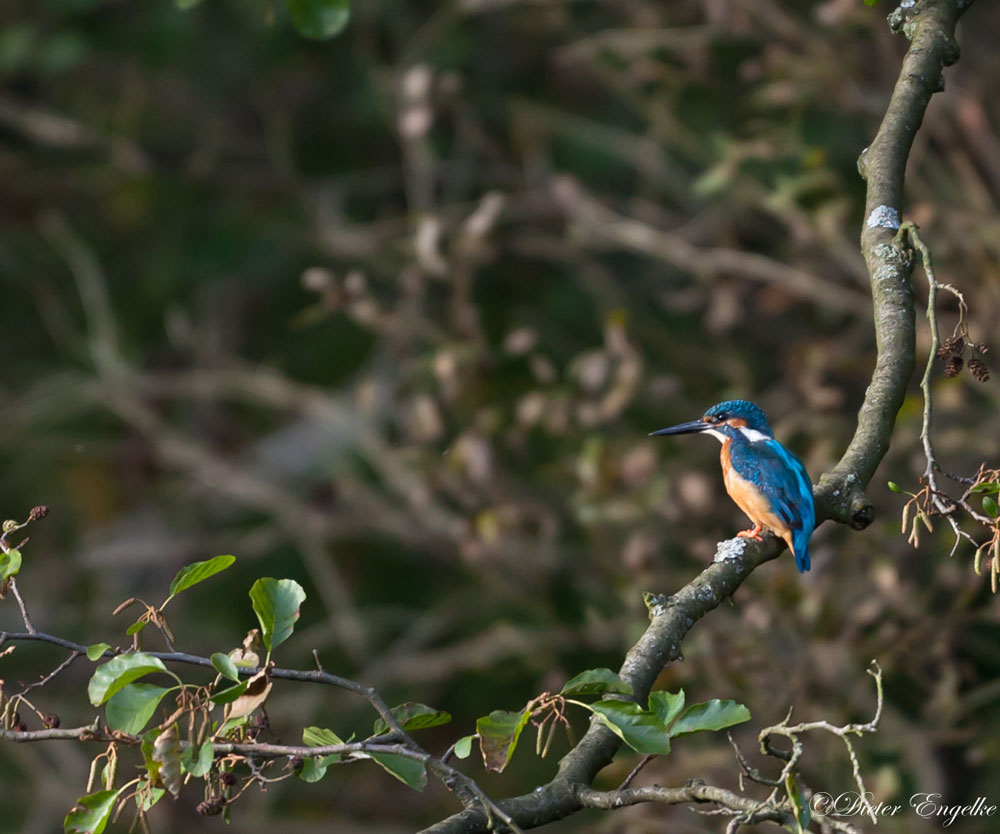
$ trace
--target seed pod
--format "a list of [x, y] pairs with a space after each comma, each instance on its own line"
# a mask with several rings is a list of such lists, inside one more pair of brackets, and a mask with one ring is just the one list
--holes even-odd
[[953, 354], [960, 355], [964, 351], [965, 345], [965, 339], [961, 336], [957, 336], [946, 340], [945, 345]]
[[225, 804], [225, 799], [220, 796], [200, 802], [196, 807], [196, 811], [199, 815], [208, 816], [218, 815], [222, 811]]
[[957, 376], [962, 369], [964, 363], [962, 357], [954, 354], [949, 360], [943, 372], [946, 378], [952, 378]]
[[968, 368], [970, 372], [977, 381], [984, 383], [988, 381], [990, 377], [988, 368], [984, 362], [977, 358], [971, 358], [968, 363]]

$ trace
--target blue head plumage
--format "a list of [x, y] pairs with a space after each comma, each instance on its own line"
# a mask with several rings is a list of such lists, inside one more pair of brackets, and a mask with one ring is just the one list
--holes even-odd
[[746, 427], [754, 431], [773, 437], [773, 432], [769, 425], [764, 411], [754, 403], [744, 400], [729, 400], [717, 404], [708, 409], [702, 419], [706, 422], [717, 423], [723, 423], [733, 419], [745, 421]]

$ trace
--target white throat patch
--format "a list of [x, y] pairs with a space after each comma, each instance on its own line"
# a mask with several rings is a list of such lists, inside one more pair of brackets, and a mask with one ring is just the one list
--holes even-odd
[[751, 442], [756, 442], [771, 439], [768, 435], [754, 429], [742, 425], [738, 430]]
[[702, 433], [710, 435], [718, 439], [720, 442], [725, 443], [727, 439], [728, 439], [726, 435], [719, 431], [714, 429], [705, 429]]

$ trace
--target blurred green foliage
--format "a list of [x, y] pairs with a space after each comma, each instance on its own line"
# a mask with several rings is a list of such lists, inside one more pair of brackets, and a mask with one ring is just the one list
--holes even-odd
[[[105, 0], [7, 0], [0, 9], [0, 261], [3, 291], [0, 505], [11, 518], [42, 502], [54, 508], [25, 549], [19, 583], [39, 628], [87, 643], [125, 643], [126, 621], [109, 613], [129, 595], [160, 599], [180, 566], [232, 551], [237, 564], [170, 606], [178, 647], [206, 655], [236, 648], [255, 621], [246, 594], [258, 576], [288, 576], [308, 593], [282, 664], [310, 668], [315, 647], [328, 670], [379, 686], [389, 703], [424, 702], [454, 714], [452, 724], [427, 730], [428, 747], [440, 753], [493, 709], [515, 710], [587, 668], [614, 667], [645, 622], [641, 592], [681, 586], [744, 521], [724, 496], [714, 447], [696, 440], [653, 442], [645, 435], [733, 394], [758, 401], [816, 479], [848, 443], [874, 355], [865, 270], [856, 246], [864, 190], [854, 163], [879, 121], [905, 48], [876, 10], [854, 2], [515, 3], [504, 0], [356, 3], [337, 38], [304, 40], [291, 25], [322, 3], [118, 3]], [[912, 550], [897, 531], [902, 499], [879, 484], [913, 485], [921, 469], [919, 392], [914, 390], [872, 494], [880, 519], [862, 535], [823, 526], [813, 538], [814, 571], [800, 579], [787, 556], [762, 568], [728, 605], [698, 625], [660, 687], [739, 700], [755, 717], [734, 734], [749, 753], [758, 729], [786, 714], [842, 722], [870, 715], [869, 659], [886, 669], [886, 714], [881, 733], [859, 745], [864, 773], [878, 800], [937, 790], [955, 804], [996, 789], [998, 603], [943, 529]], [[932, 246], [940, 278], [964, 290], [977, 336], [989, 340], [1000, 314], [1000, 114], [995, 9], [979, 3], [964, 19], [963, 56], [921, 128], [908, 173], [906, 212]], [[456, 809], [444, 791], [412, 792], [373, 769], [332, 769], [321, 789], [290, 780], [234, 809], [237, 830], [411, 831]], [[55, 831], [86, 783], [87, 750], [4, 744], [0, 764], [7, 806], [0, 831]], [[967, 475], [998, 454], [997, 392], [964, 376], [937, 383], [937, 453], [945, 468]], [[269, 698], [273, 736], [295, 740], [305, 723], [364, 734], [372, 716], [348, 697], [283, 683]], [[693, 776], [733, 786], [738, 772], [729, 747], [708, 734], [648, 768], [643, 778], [676, 785]], [[718, 820], [681, 809], [640, 808], [577, 817], [561, 830], [718, 831]], [[500, 776], [468, 768], [493, 797], [521, 792], [548, 778], [565, 741], [543, 761], [525, 754]], [[82, 660], [37, 697], [65, 723], [91, 721]], [[817, 740], [802, 764], [809, 786], [850, 789], [850, 768], [836, 739]], [[151, 814], [156, 832], [209, 829], [188, 803], [159, 803]], [[62, 659], [46, 647], [17, 647], [17, 677], [29, 682]], [[880, 822], [888, 832], [937, 830], [912, 814]], [[614, 785], [636, 762], [624, 754], [603, 779]], [[3, 600], [0, 628], [17, 624], [16, 607]]]

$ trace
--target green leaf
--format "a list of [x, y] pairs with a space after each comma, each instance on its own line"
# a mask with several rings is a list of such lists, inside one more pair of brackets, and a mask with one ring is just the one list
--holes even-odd
[[649, 700], [650, 710], [656, 713], [664, 725], [668, 727], [681, 712], [685, 704], [685, 694], [683, 689], [675, 694], [664, 691], [655, 691], [650, 693]]
[[230, 680], [238, 682], [240, 678], [236, 665], [232, 659], [226, 654], [218, 652], [212, 654], [210, 659], [213, 666], [222, 676]]
[[278, 580], [268, 577], [256, 580], [249, 594], [261, 626], [262, 639], [266, 648], [270, 651], [288, 638], [292, 633], [295, 621], [299, 618], [299, 609], [306, 596], [305, 592], [296, 581], [288, 579]]
[[88, 659], [95, 662], [103, 657], [103, 656], [111, 647], [110, 645], [104, 642], [100, 642], [88, 646], [86, 652]]
[[993, 518], [998, 518], [998, 504], [996, 500], [989, 495], [984, 495], [982, 501], [983, 508], [986, 513]]
[[[328, 767], [342, 758], [338, 753], [326, 756], [309, 758], [304, 759], [302, 769], [297, 773], [300, 779], [308, 783], [316, 782], [323, 778]], [[312, 726], [303, 729], [302, 739], [304, 744], [309, 746], [320, 747], [343, 744], [343, 740], [331, 730]]]
[[64, 819], [64, 834], [101, 834], [105, 829], [121, 790], [103, 790], [82, 797], [78, 800], [77, 805]]
[[457, 758], [464, 759], [470, 755], [473, 741], [477, 737], [473, 734], [462, 737], [454, 744], [454, 753]]
[[[390, 711], [404, 730], [413, 730], [442, 725], [450, 722], [452, 718], [451, 714], [445, 711], [435, 709], [420, 703], [407, 702], [401, 705], [393, 707]], [[389, 731], [389, 727], [383, 719], [379, 718], [374, 722], [373, 733], [378, 735]]]
[[785, 780], [785, 788], [794, 813], [797, 830], [797, 834], [804, 834], [811, 821], [811, 808], [802, 786], [798, 782], [794, 773], [789, 773]]
[[633, 687], [622, 679], [609, 668], [599, 668], [581, 672], [565, 684], [559, 694], [566, 696], [574, 696], [609, 693], [626, 694], [633, 694]]
[[154, 806], [162, 798], [165, 793], [165, 789], [153, 787], [147, 780], [144, 780], [141, 787], [136, 791], [135, 800], [137, 808], [144, 813]]
[[1000, 493], [1000, 482], [983, 482], [971, 488], [970, 492], [974, 493], [995, 494]]
[[613, 700], [603, 700], [590, 705], [602, 722], [634, 750], [643, 753], [665, 755], [670, 752], [669, 736], [666, 725], [657, 712], [643, 709], [633, 702]]
[[170, 586], [168, 601], [182, 591], [230, 567], [235, 561], [235, 556], [227, 554], [216, 556], [208, 560], [193, 563], [181, 569], [176, 575]]
[[175, 4], [178, 9], [185, 11], [195, 7], [200, 4], [203, 0], [175, 0]]
[[714, 731], [748, 721], [751, 716], [747, 707], [730, 700], [713, 699], [709, 701], [693, 704], [686, 709], [670, 730], [671, 738], [684, 734], [702, 731]]
[[500, 710], [496, 710], [477, 720], [476, 728], [480, 739], [480, 746], [486, 768], [500, 773], [507, 765], [516, 747], [520, 735], [530, 718], [530, 713], [527, 709], [517, 713]]
[[210, 698], [213, 703], [219, 705], [229, 703], [234, 701], [245, 693], [249, 685], [249, 678], [233, 686], [214, 693]]
[[312, 726], [304, 727], [302, 736], [303, 744], [316, 747], [322, 747], [343, 744], [344, 742], [336, 733], [328, 729]]
[[896, 493], [901, 493], [902, 489], [896, 483], [892, 481], [888, 481], [887, 484], [890, 490]]
[[180, 761], [183, 768], [186, 772], [197, 778], [205, 776], [211, 769], [214, 759], [214, 745], [210, 739], [203, 742], [197, 750], [193, 745], [188, 745], [181, 754]]
[[286, 0], [286, 5], [295, 26], [301, 35], [309, 38], [328, 39], [339, 33], [348, 23], [350, 15], [349, 0]]
[[106, 710], [107, 722], [112, 729], [118, 730], [134, 735], [140, 734], [154, 714], [160, 702], [169, 689], [156, 685], [138, 682], [134, 682], [123, 687], [107, 701]]
[[305, 758], [302, 764], [302, 768], [297, 772], [298, 778], [307, 783], [314, 783], [320, 781], [325, 775], [329, 766], [337, 761], [341, 758], [338, 754], [318, 757]]
[[106, 702], [116, 693], [133, 681], [153, 672], [167, 672], [166, 667], [159, 659], [143, 653], [139, 652], [119, 655], [96, 669], [88, 683], [88, 695], [93, 706], [98, 706]]
[[427, 783], [426, 769], [422, 762], [396, 754], [371, 752], [368, 755], [388, 772], [415, 790], [423, 791]]
[[126, 630], [126, 636], [133, 636], [143, 630], [149, 623], [149, 621], [144, 619], [140, 619], [129, 626]]
[[0, 582], [4, 582], [10, 578], [16, 576], [21, 568], [22, 560], [22, 555], [19, 550], [12, 548], [5, 552], [0, 552]]
[[226, 720], [216, 732], [214, 737], [223, 738], [227, 736], [236, 729], [245, 726], [249, 720], [247, 715], [231, 718]]

